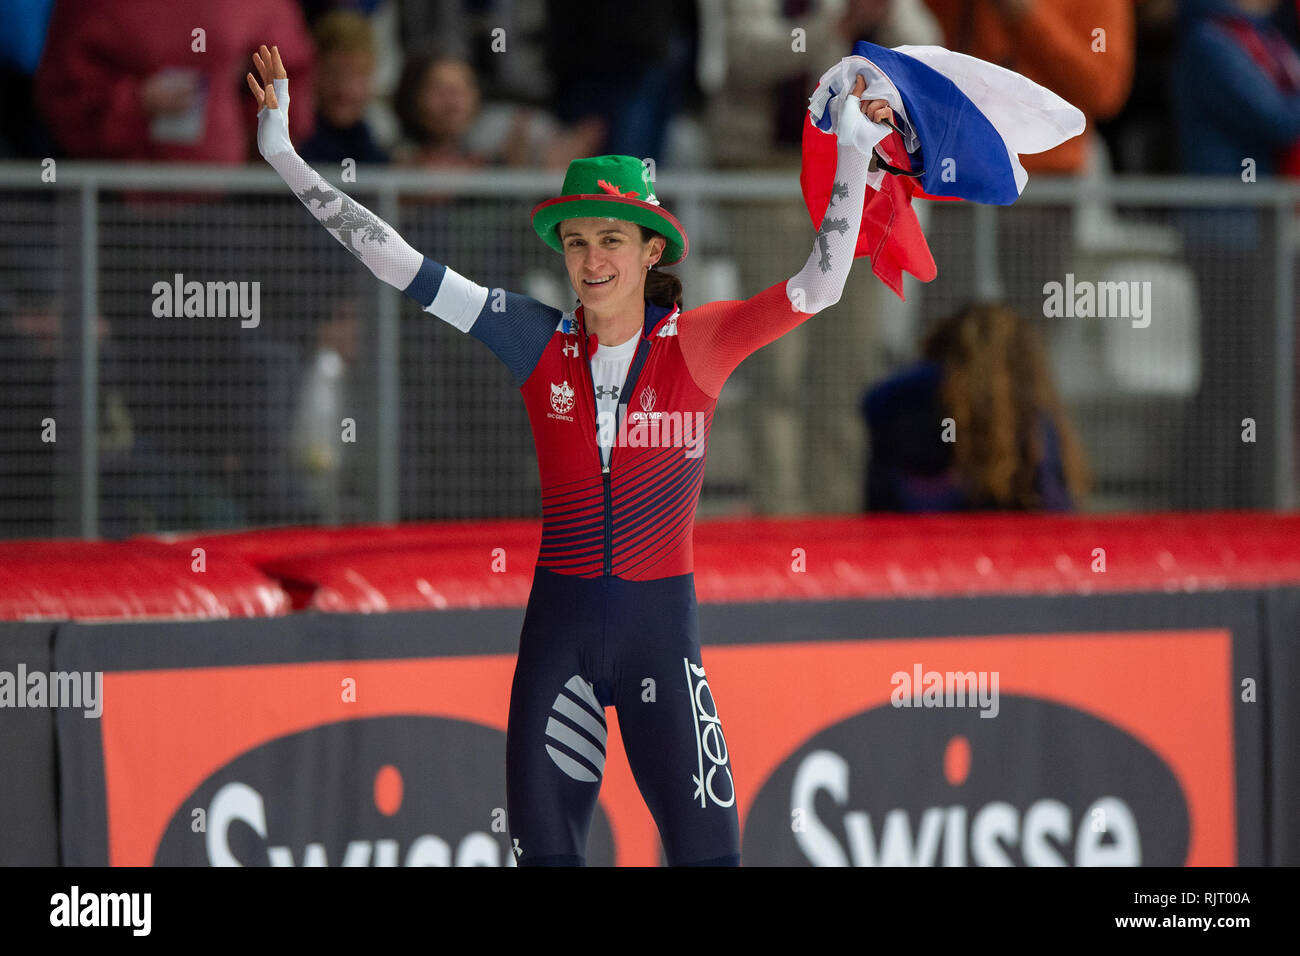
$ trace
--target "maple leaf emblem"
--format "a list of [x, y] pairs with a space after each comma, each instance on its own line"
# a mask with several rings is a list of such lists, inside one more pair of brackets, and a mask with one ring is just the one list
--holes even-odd
[[616, 196], [631, 198], [638, 198], [639, 194], [634, 191], [622, 192], [618, 186], [602, 179], [597, 181], [597, 185], [606, 193]]

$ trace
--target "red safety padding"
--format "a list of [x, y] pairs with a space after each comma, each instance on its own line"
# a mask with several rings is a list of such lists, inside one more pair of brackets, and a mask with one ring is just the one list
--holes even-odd
[[534, 525], [531, 540], [506, 541], [506, 536], [482, 533], [474, 544], [403, 545], [321, 552], [266, 562], [264, 571], [282, 581], [295, 606], [333, 612], [372, 612], [464, 608], [525, 606], [540, 543], [540, 525]]
[[289, 597], [279, 585], [242, 559], [207, 560], [204, 571], [194, 571], [190, 549], [144, 541], [114, 542], [70, 540], [0, 541], [0, 620], [58, 619], [196, 619], [273, 616], [290, 611]]
[[499, 541], [504, 548], [539, 539], [539, 521], [511, 519], [507, 520], [422, 522], [402, 524], [374, 524], [334, 527], [292, 526], [218, 533], [185, 533], [145, 536], [134, 540], [150, 540], [240, 554], [256, 566], [289, 557], [345, 550], [391, 547], [473, 544], [482, 540]]
[[695, 542], [697, 592], [701, 601], [952, 595], [1000, 593], [1052, 594], [1103, 591], [1190, 591], [1300, 582], [1300, 516], [1243, 512], [1178, 515], [1081, 517], [998, 514], [864, 517], [700, 523]]
[[[1129, 591], [1185, 591], [1300, 583], [1300, 516], [1267, 512], [1090, 516], [1005, 514], [849, 516], [828, 518], [701, 520], [695, 536], [697, 594], [705, 602], [992, 594], [1045, 594]], [[488, 521], [338, 528], [293, 528], [174, 538], [175, 543], [243, 554], [286, 586], [295, 606], [340, 612], [525, 605], [540, 538], [539, 521]], [[493, 570], [497, 548], [504, 557], [506, 570]]]

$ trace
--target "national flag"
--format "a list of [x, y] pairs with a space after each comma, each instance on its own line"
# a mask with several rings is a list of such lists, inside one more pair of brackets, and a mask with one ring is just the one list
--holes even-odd
[[873, 272], [902, 298], [902, 271], [909, 271], [923, 281], [931, 281], [938, 272], [911, 204], [912, 197], [968, 200], [991, 204], [1011, 204], [1020, 194], [1028, 178], [1017, 154], [1042, 152], [1084, 131], [1083, 113], [1054, 93], [1013, 71], [936, 46], [902, 46], [892, 50], [859, 40], [851, 54], [822, 76], [810, 104], [804, 129], [801, 186], [814, 226], [819, 226], [827, 207], [837, 160], [838, 114], [860, 73], [867, 85], [861, 99], [884, 99], [892, 106], [901, 135], [876, 122], [867, 124], [856, 145], [865, 151], [878, 150], [893, 166], [920, 173], [915, 178], [876, 171], [871, 173], [855, 255], [871, 257]]

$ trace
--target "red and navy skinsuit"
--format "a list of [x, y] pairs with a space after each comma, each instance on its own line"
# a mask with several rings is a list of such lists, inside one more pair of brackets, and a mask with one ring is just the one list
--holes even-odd
[[[607, 740], [604, 707], [615, 706], [630, 767], [659, 829], [668, 864], [738, 865], [739, 833], [732, 765], [700, 656], [692, 549], [694, 519], [703, 476], [708, 427], [723, 383], [742, 359], [809, 317], [793, 309], [783, 282], [745, 301], [715, 302], [683, 313], [646, 304], [644, 330], [620, 393], [619, 422], [672, 412], [705, 425], [695, 448], [616, 442], [604, 468], [597, 438], [597, 410], [589, 363], [597, 339], [585, 330], [582, 309], [565, 314], [524, 296], [506, 293], [504, 310], [486, 301], [468, 332], [489, 346], [511, 370], [527, 405], [539, 460], [545, 526], [512, 684], [507, 737], [508, 825], [519, 865], [581, 865], [603, 768]], [[446, 268], [427, 259], [405, 292], [428, 308], [437, 296]]]

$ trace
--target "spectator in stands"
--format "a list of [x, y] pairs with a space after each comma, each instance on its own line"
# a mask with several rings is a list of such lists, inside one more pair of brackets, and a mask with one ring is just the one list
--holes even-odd
[[599, 120], [606, 132], [595, 152], [651, 158], [663, 163], [665, 134], [672, 118], [682, 108], [693, 65], [697, 13], [695, 0], [662, 0], [658, 2], [611, 5], [605, 0], [547, 0], [548, 62], [556, 82], [556, 110], [562, 122], [574, 124]]
[[407, 144], [399, 153], [399, 159], [406, 164], [444, 168], [470, 168], [485, 165], [536, 166], [563, 170], [570, 160], [597, 151], [604, 132], [600, 121], [590, 119], [565, 130], [539, 110], [514, 104], [482, 107], [478, 82], [468, 62], [452, 55], [426, 55], [409, 58], [398, 88], [395, 106]]
[[336, 298], [330, 303], [328, 315], [317, 327], [316, 338], [299, 386], [292, 430], [294, 465], [304, 498], [298, 505], [298, 510], [310, 513], [314, 522], [337, 524], [347, 519], [359, 520], [361, 516], [355, 496], [356, 455], [350, 456], [341, 436], [342, 419], [358, 415], [350, 396], [359, 349], [362, 303], [361, 295], [351, 294]]
[[213, 19], [214, 6], [205, 0], [173, 0], [164, 6], [142, 0], [58, 0], [50, 26], [46, 49], [37, 73], [36, 98], [60, 147], [70, 155], [81, 158], [242, 163], [249, 158], [256, 125], [242, 104], [245, 52], [261, 41], [254, 37], [275, 36], [287, 67], [294, 70], [295, 135], [307, 141], [314, 119], [312, 90], [315, 70], [310, 41], [301, 13], [294, 0], [224, 0], [218, 21]]
[[[1246, 159], [1254, 160], [1256, 176], [1280, 174], [1300, 177], [1300, 56], [1269, 19], [1278, 7], [1278, 0], [1182, 0], [1182, 39], [1174, 66], [1173, 77], [1182, 169], [1186, 173], [1241, 176]], [[1228, 109], [1205, 109], [1205, 90], [1233, 105]]]
[[1032, 327], [1011, 308], [998, 304], [975, 304], [939, 322], [924, 339], [923, 361], [871, 389], [861, 403], [871, 435], [865, 505], [869, 511], [1074, 510], [1087, 493], [1087, 469], [1082, 449], [1050, 378], [1044, 350]]
[[1120, 110], [1129, 95], [1134, 69], [1134, 23], [1133, 0], [926, 0], [944, 28], [944, 46], [1014, 70], [1055, 92], [1085, 113], [1089, 125], [1083, 136], [1073, 138], [1050, 151], [1022, 157], [1023, 166], [1031, 172], [1081, 173], [1090, 152], [1093, 120], [1109, 118]]
[[[275, 446], [287, 444], [289, 429], [263, 412], [251, 416], [241, 402], [256, 399], [258, 409], [281, 408], [266, 397], [292, 380], [283, 370], [294, 364], [254, 355], [267, 336], [244, 334], [239, 325], [205, 320], [161, 321], [152, 313], [146, 293], [154, 280], [180, 273], [196, 281], [258, 280], [269, 266], [247, 243], [221, 241], [221, 228], [248, 231], [245, 220], [220, 208], [221, 196], [186, 197], [173, 193], [134, 203], [132, 196], [101, 224], [100, 268], [133, 286], [101, 288], [101, 305], [114, 331], [114, 350], [127, 374], [121, 382], [135, 437], [131, 455], [144, 448], [162, 466], [149, 471], [155, 487], [124, 500], [146, 502], [130, 520], [138, 524], [208, 526], [274, 518], [287, 512], [271, 494], [292, 493], [276, 482], [267, 463]], [[293, 0], [177, 0], [164, 4], [142, 0], [57, 0], [37, 81], [37, 98], [61, 147], [74, 157], [235, 164], [247, 160], [257, 125], [240, 98], [245, 60], [255, 34], [274, 35], [284, 60], [296, 60], [309, 78], [306, 87], [294, 86], [295, 123], [305, 142], [314, 122], [314, 54], [301, 12]], [[139, 249], [161, 234], [144, 261]], [[200, 241], [191, 227], [197, 222], [206, 226]]]
[[1174, 120], [1174, 100], [1170, 75], [1178, 34], [1178, 0], [1136, 0], [1135, 72], [1130, 96], [1119, 113], [1110, 119], [1097, 124], [1097, 130], [1105, 138], [1115, 173], [1173, 174], [1178, 168], [1177, 135]]
[[465, 140], [478, 112], [480, 101], [477, 81], [468, 62], [452, 56], [416, 56], [408, 59], [395, 99], [395, 106], [405, 142], [396, 155], [404, 164], [437, 167], [470, 167], [482, 164], [483, 159], [471, 153]]
[[313, 27], [318, 67], [316, 96], [317, 112], [315, 131], [299, 152], [309, 162], [337, 164], [348, 158], [360, 164], [389, 162], [388, 153], [377, 144], [364, 115], [372, 99], [376, 64], [373, 32], [369, 22], [359, 14], [346, 11], [334, 11], [320, 18]]
[[[1188, 405], [1181, 460], [1194, 476], [1178, 506], [1186, 508], [1256, 507], [1273, 499], [1268, 457], [1252, 453], [1256, 446], [1241, 442], [1240, 423], [1246, 415], [1257, 421], [1261, 432], [1288, 427], [1288, 422], [1273, 422], [1269, 370], [1274, 364], [1274, 332], [1261, 305], [1270, 300], [1261, 287], [1261, 261], [1270, 261], [1271, 215], [1254, 206], [1181, 209], [1184, 255], [1197, 280], [1200, 305], [1201, 382], [1197, 395]], [[1278, 8], [1277, 0], [1184, 0], [1180, 10], [1180, 42], [1172, 73], [1182, 172], [1231, 177], [1238, 183], [1260, 177], [1300, 173], [1300, 57], [1268, 19]], [[1232, 104], [1223, 108], [1206, 108], [1207, 90], [1214, 103]]]

